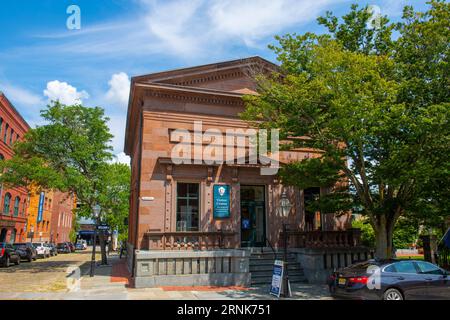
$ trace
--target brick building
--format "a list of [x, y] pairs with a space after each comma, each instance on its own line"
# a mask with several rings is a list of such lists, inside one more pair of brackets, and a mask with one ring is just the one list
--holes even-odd
[[[0, 189], [0, 241], [24, 241], [26, 237], [27, 228], [26, 224], [27, 220], [27, 201], [28, 193], [26, 188], [22, 187], [18, 187], [6, 189], [1, 184]], [[0, 159], [10, 159], [13, 155], [12, 147], [15, 141], [20, 140], [30, 128], [27, 123], [3, 93], [0, 90]]]
[[[30, 200], [28, 212], [28, 231], [33, 230], [33, 241], [39, 241], [56, 243], [68, 241], [73, 225], [73, 213], [76, 203], [75, 197], [69, 194], [58, 191], [50, 190], [39, 191], [34, 188], [30, 188]], [[31, 234], [28, 233], [27, 241], [31, 241]]]
[[[277, 71], [278, 66], [259, 57], [243, 59], [163, 72], [132, 78], [125, 136], [125, 153], [130, 155], [132, 172], [128, 248], [128, 265], [133, 274], [135, 286], [214, 284], [226, 285], [248, 283], [250, 276], [248, 269], [248, 254], [256, 247], [278, 248], [283, 246], [282, 225], [288, 225], [291, 230], [290, 247], [317, 242], [326, 245], [337, 243], [343, 247], [353, 245], [351, 230], [346, 230], [350, 225], [350, 214], [338, 217], [333, 214], [310, 212], [305, 208], [305, 200], [330, 191], [320, 187], [303, 190], [282, 185], [277, 174], [261, 174], [268, 167], [267, 159], [259, 157], [256, 162], [250, 159], [249, 139], [244, 132], [251, 127], [238, 116], [245, 108], [243, 99], [244, 94], [256, 94], [255, 74]], [[196, 157], [212, 147], [216, 153], [229, 153], [221, 140], [225, 141], [227, 129], [232, 132], [231, 162], [211, 161]], [[297, 149], [279, 152], [279, 165], [297, 160], [320, 156], [320, 150]], [[173, 152], [175, 148], [195, 153], [187, 157], [183, 155], [174, 161]], [[280, 212], [281, 202], [287, 200], [290, 204], [287, 212]], [[203, 137], [196, 141], [195, 132], [200, 132]], [[208, 139], [207, 132], [215, 137]]]
[[[52, 213], [54, 206], [53, 196], [53, 192], [40, 191], [33, 187], [31, 187], [29, 193], [28, 219], [27, 220], [28, 231], [27, 236], [27, 240], [31, 241], [33, 237], [33, 241], [38, 241], [49, 242], [50, 238], [50, 226], [52, 218]], [[30, 232], [34, 233], [31, 236]]]
[[[0, 184], [0, 241], [17, 242], [31, 241], [32, 236], [33, 241], [56, 242], [69, 241], [69, 235], [73, 225], [73, 210], [75, 207], [75, 197], [58, 191], [42, 191], [32, 186], [28, 188], [18, 187], [6, 189]], [[30, 128], [26, 122], [2, 92], [0, 92], [0, 159], [10, 159], [13, 155], [12, 147], [15, 141], [20, 140]]]
[[74, 217], [74, 210], [76, 207], [76, 197], [70, 194], [57, 191], [53, 192], [53, 204], [54, 206], [52, 211], [50, 239], [50, 242], [58, 243], [68, 241], [70, 241], [70, 233], [73, 229]]

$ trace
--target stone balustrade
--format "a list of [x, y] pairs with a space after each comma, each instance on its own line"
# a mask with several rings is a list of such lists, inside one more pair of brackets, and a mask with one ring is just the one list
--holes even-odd
[[[360, 229], [350, 229], [343, 231], [303, 231], [289, 230], [287, 231], [288, 243], [288, 247], [293, 248], [346, 248], [357, 247], [361, 245], [361, 234]], [[284, 233], [281, 234], [281, 239], [284, 239]]]
[[173, 232], [147, 232], [146, 236], [148, 240], [148, 246], [149, 250], [208, 250], [228, 248], [233, 248], [232, 239], [236, 234], [235, 232], [226, 232], [218, 230], [220, 231], [199, 232], [201, 231]]

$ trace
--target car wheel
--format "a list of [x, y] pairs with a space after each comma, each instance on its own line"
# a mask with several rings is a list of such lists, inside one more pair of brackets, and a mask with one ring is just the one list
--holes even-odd
[[28, 257], [27, 261], [30, 262], [34, 261], [32, 260], [34, 259], [30, 256], [31, 257]]
[[16, 260], [15, 265], [20, 265], [20, 257]]
[[4, 266], [7, 268], [10, 266], [10, 259], [8, 255], [5, 260]]
[[398, 290], [394, 288], [389, 288], [391, 289], [386, 290], [383, 296], [384, 300], [403, 300], [403, 296], [401, 292]]

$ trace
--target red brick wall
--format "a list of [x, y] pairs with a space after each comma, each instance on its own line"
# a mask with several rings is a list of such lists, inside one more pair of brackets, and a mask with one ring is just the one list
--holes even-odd
[[[0, 186], [0, 238], [3, 237], [0, 241], [4, 240], [8, 241], [12, 240], [19, 241], [25, 241], [26, 237], [26, 229], [25, 231], [27, 216], [27, 201], [28, 193], [26, 188], [16, 188], [6, 189]], [[9, 101], [4, 94], [0, 92], [0, 155], [7, 159], [11, 158], [13, 154], [12, 146], [14, 142], [21, 139], [30, 127]], [[4, 199], [7, 194], [11, 195], [9, 208], [9, 212], [4, 212], [5, 208], [5, 204]], [[15, 215], [14, 209], [16, 197], [20, 198], [17, 215]], [[15, 240], [14, 237], [14, 230], [16, 233]], [[6, 131], [6, 140], [5, 138]]]
[[69, 194], [57, 191], [55, 191], [53, 199], [54, 205], [52, 210], [51, 227], [51, 241], [55, 243], [70, 241], [70, 233], [72, 229], [73, 225], [73, 211], [75, 207], [75, 198]]

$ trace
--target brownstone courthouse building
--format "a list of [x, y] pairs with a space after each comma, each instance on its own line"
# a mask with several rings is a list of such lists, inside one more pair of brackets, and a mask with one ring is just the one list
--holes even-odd
[[[302, 190], [282, 185], [277, 175], [261, 175], [261, 168], [267, 165], [259, 162], [212, 163], [204, 161], [178, 164], [171, 157], [171, 151], [180, 142], [205, 149], [207, 142], [176, 140], [172, 134], [177, 128], [193, 132], [196, 122], [201, 121], [203, 131], [214, 129], [224, 133], [229, 129], [248, 129], [249, 125], [238, 117], [245, 108], [243, 95], [257, 94], [256, 74], [277, 71], [279, 66], [259, 57], [242, 59], [132, 77], [125, 140], [125, 151], [131, 158], [132, 173], [129, 223], [128, 264], [136, 287], [163, 285], [229, 285], [254, 283], [259, 278], [265, 282], [268, 275], [252, 269], [252, 261], [271, 255], [283, 246], [283, 224], [289, 225], [289, 243], [290, 253], [300, 248], [303, 253], [294, 255], [294, 264], [301, 262], [306, 250], [314, 248], [319, 256], [317, 266], [309, 267], [305, 261], [303, 268], [314, 278], [316, 268], [326, 269], [351, 263], [355, 258], [353, 254], [359, 245], [358, 238], [350, 228], [350, 214], [339, 217], [305, 210], [305, 200], [329, 191], [318, 188]], [[318, 151], [309, 149], [279, 152], [280, 164], [320, 155]], [[215, 206], [217, 186], [223, 186], [229, 200], [228, 215], [217, 217]], [[281, 197], [287, 197], [291, 205], [287, 215], [280, 212]], [[248, 155], [248, 146], [237, 143], [233, 150], [243, 149]]]

